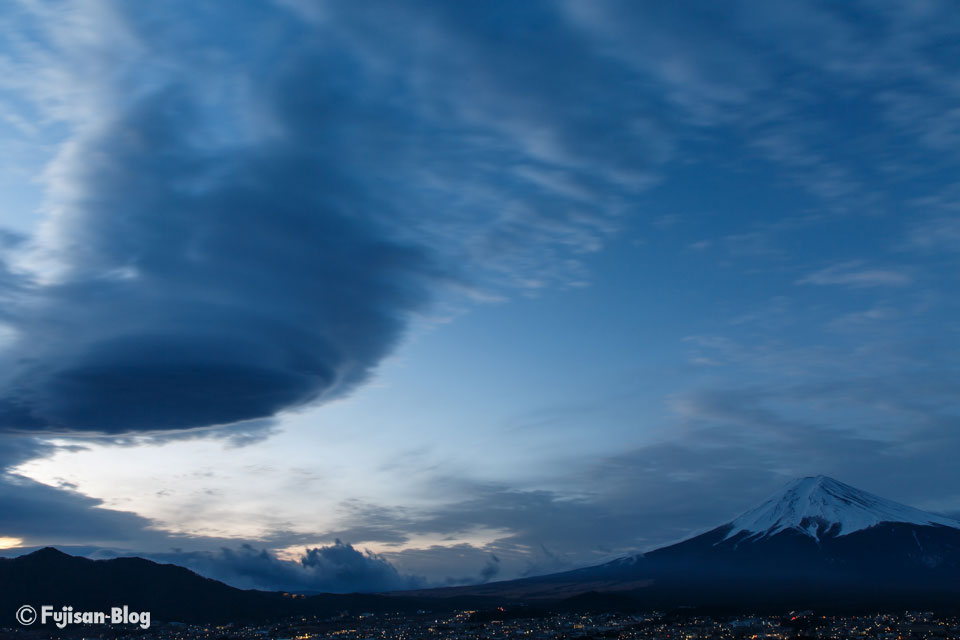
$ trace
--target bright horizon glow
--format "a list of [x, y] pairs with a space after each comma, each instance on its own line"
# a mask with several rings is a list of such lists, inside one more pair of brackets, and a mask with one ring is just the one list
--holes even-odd
[[0, 536], [0, 549], [12, 549], [22, 547], [24, 542], [21, 538]]

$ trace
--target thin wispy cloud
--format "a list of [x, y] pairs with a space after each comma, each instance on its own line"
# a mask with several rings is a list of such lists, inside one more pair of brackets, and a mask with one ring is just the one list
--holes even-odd
[[903, 286], [908, 285], [913, 281], [910, 275], [902, 271], [871, 267], [859, 261], [849, 261], [827, 267], [812, 273], [797, 280], [797, 284], [806, 285], [836, 285], [852, 287], [874, 287]]

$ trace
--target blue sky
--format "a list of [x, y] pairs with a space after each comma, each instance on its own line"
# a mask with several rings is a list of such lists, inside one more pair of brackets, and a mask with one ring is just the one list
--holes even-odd
[[0, 57], [0, 446], [0, 541], [8, 554], [50, 543], [98, 558], [127, 552], [172, 561], [243, 587], [344, 590], [476, 582], [583, 566], [669, 542], [725, 522], [796, 475], [824, 474], [921, 508], [960, 514], [957, 402], [960, 112], [959, 21], [949, 2], [827, 3], [442, 2], [362, 3], [285, 0], [199, 7], [193, 3], [23, 2], [2, 9]]

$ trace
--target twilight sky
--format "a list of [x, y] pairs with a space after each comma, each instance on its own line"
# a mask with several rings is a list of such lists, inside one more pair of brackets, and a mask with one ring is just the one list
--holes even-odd
[[960, 14], [952, 2], [650, 2], [582, 0], [460, 2], [282, 0], [234, 3], [47, 2], [20, 0], [0, 8], [0, 545], [9, 556], [46, 544], [98, 558], [131, 553], [180, 564], [241, 587], [347, 591], [487, 581], [589, 565], [679, 539], [729, 520], [795, 476], [821, 473], [922, 509], [960, 514], [960, 117]]

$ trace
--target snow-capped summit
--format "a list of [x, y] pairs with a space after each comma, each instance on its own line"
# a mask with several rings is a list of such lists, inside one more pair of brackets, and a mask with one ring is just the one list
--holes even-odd
[[823, 475], [796, 479], [759, 506], [746, 512], [731, 522], [725, 540], [746, 532], [748, 539], [761, 539], [792, 528], [817, 540], [823, 535], [842, 536], [886, 522], [903, 523], [925, 526], [942, 526], [960, 529], [960, 522], [943, 516], [926, 512], [862, 491]]

